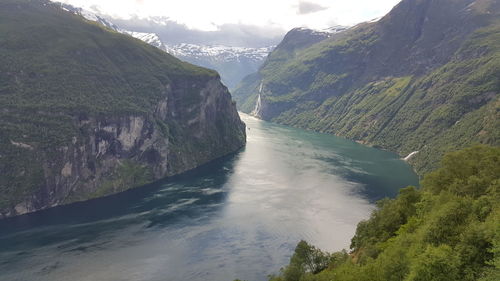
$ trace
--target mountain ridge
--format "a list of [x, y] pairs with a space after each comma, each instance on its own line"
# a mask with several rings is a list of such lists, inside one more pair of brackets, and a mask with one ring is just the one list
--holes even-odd
[[5, 0], [0, 3], [0, 72], [5, 73], [0, 80], [0, 218], [13, 216], [70, 203], [108, 195], [186, 171], [240, 149], [246, 143], [245, 126], [240, 119], [228, 90], [221, 82], [217, 72], [186, 63], [150, 45], [64, 10], [49, 1]]
[[313, 44], [288, 51], [285, 47], [279, 45], [270, 55], [259, 71], [245, 78], [233, 94], [241, 111], [252, 112], [262, 83], [261, 110], [258, 114], [262, 119], [346, 137], [364, 143], [391, 150], [403, 155], [419, 150], [409, 161], [420, 174], [434, 169], [443, 153], [476, 142], [499, 145], [498, 129], [499, 55], [499, 1], [481, 0], [476, 1], [468, 0], [453, 1], [403, 0], [389, 14], [375, 22], [363, 23]]
[[[240, 80], [246, 75], [257, 70], [274, 46], [260, 47], [247, 47], [229, 46], [217, 44], [199, 44], [187, 43], [171, 44], [163, 42], [159, 35], [154, 32], [139, 32], [121, 28], [105, 17], [90, 11], [64, 3], [59, 3], [62, 9], [81, 16], [90, 21], [94, 21], [120, 33], [126, 34], [143, 41], [164, 51], [180, 59], [190, 63], [215, 70], [220, 73], [223, 83], [231, 89], [235, 87]], [[165, 24], [160, 18], [156, 19], [152, 19], [158, 24]]]

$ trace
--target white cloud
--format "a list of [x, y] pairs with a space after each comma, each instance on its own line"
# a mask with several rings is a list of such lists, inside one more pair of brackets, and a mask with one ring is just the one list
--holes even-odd
[[[60, 0], [58, 1], [89, 9], [97, 9], [102, 13], [118, 18], [129, 18], [135, 15], [139, 17], [162, 16], [186, 25], [190, 28], [204, 30], [217, 30], [218, 26], [225, 24], [241, 24], [273, 27], [287, 30], [299, 26], [306, 26], [312, 28], [326, 28], [334, 23], [344, 25], [351, 25], [378, 17], [387, 13], [399, 0], [310, 0], [306, 1], [294, 0], [195, 0]], [[322, 7], [311, 13], [297, 13], [300, 2], [306, 2], [312, 7]]]
[[313, 2], [299, 0], [298, 9], [297, 13], [300, 14], [305, 14], [314, 13], [323, 10], [328, 9], [328, 7], [325, 7]]

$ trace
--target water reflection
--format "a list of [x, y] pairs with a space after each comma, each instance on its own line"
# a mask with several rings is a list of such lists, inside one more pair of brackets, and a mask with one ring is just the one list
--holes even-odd
[[369, 216], [373, 200], [395, 194], [399, 188], [416, 183], [416, 177], [408, 166], [391, 153], [370, 148], [339, 138], [275, 125], [243, 116], [249, 128], [247, 147], [238, 153], [177, 177], [110, 197], [58, 208], [0, 222], [0, 280], [231, 280], [235, 278], [250, 280], [264, 280], [267, 274], [275, 272], [285, 263], [298, 240], [305, 239], [327, 250], [337, 250], [347, 246], [358, 221]]

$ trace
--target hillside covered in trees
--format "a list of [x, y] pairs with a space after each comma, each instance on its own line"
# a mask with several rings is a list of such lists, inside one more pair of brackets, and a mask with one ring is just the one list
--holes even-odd
[[500, 280], [500, 148], [481, 145], [450, 153], [443, 158], [439, 169], [426, 175], [421, 184], [421, 188], [409, 187], [402, 189], [396, 199], [385, 199], [378, 202], [377, 207], [368, 220], [359, 223], [355, 235], [351, 241], [350, 252], [342, 251], [330, 254], [322, 251], [304, 241], [298, 244], [288, 266], [282, 269], [278, 275], [270, 276], [271, 281], [327, 280], [358, 281], [420, 281], [471, 280], [489, 281]]
[[188, 170], [235, 151], [245, 144], [245, 126], [241, 121], [227, 89], [216, 72], [186, 63], [154, 47], [62, 9], [58, 4], [45, 0], [2, 0], [0, 4], [0, 219], [115, 193]]
[[500, 0], [403, 0], [379, 21], [360, 24], [318, 42], [312, 35], [306, 41], [304, 32], [290, 31], [270, 55], [259, 71], [245, 78], [233, 94], [240, 110], [250, 113], [256, 109], [254, 114], [265, 120], [345, 137], [360, 142], [396, 152], [403, 156], [415, 151], [420, 151], [409, 161], [417, 172], [422, 175], [435, 169], [444, 153], [466, 147], [475, 143], [499, 145], [500, 120], [499, 116], [500, 68]]

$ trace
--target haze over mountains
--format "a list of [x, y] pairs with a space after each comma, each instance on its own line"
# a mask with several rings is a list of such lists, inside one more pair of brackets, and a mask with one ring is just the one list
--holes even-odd
[[218, 31], [203, 31], [190, 29], [185, 26], [164, 18], [152, 18], [144, 19], [131, 19], [127, 20], [108, 18], [124, 29], [149, 34], [156, 34], [163, 46], [164, 50], [181, 59], [191, 63], [217, 70], [221, 75], [223, 82], [231, 89], [235, 87], [244, 76], [256, 71], [264, 61], [268, 54], [279, 41], [281, 36], [277, 30], [273, 32], [260, 30], [250, 26], [230, 25], [222, 26]]
[[163, 50], [185, 61], [208, 68], [216, 70], [220, 73], [223, 83], [231, 89], [235, 87], [241, 80], [245, 76], [256, 71], [264, 61], [268, 54], [280, 40], [280, 31], [260, 30], [254, 26], [231, 25], [222, 26], [219, 30], [210, 32], [190, 29], [165, 17], [152, 17], [143, 19], [133, 18], [127, 20], [114, 18], [67, 4], [60, 4], [66, 9], [83, 16], [89, 20], [95, 21], [119, 32], [128, 34]]
[[[98, 9], [88, 10], [66, 4], [61, 4], [65, 9], [70, 10], [90, 20], [95, 21], [119, 32], [128, 34], [163, 50], [185, 61], [208, 68], [216, 70], [221, 74], [222, 81], [230, 89], [234, 89], [245, 76], [257, 71], [269, 54], [280, 41], [286, 32], [278, 28], [261, 27], [241, 24], [225, 24], [220, 26], [214, 31], [207, 31], [191, 29], [166, 17], [153, 16], [145, 18], [132, 17], [128, 19], [116, 18], [100, 13]], [[328, 28], [314, 31], [308, 28], [303, 28], [326, 38], [335, 33], [347, 29], [346, 26], [335, 25]]]

